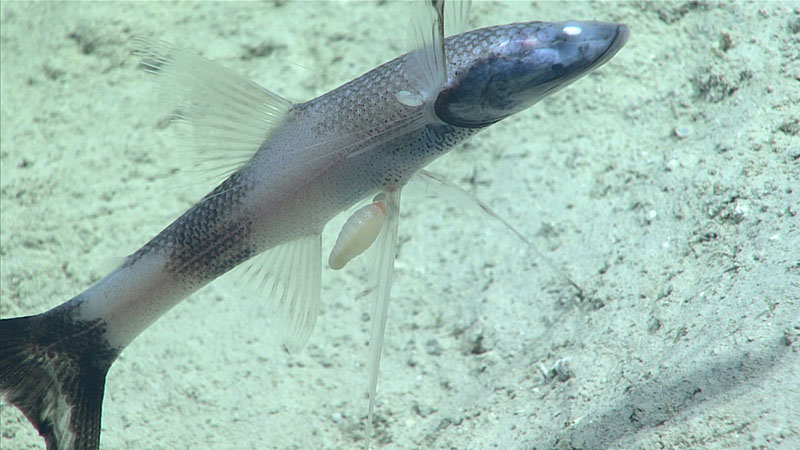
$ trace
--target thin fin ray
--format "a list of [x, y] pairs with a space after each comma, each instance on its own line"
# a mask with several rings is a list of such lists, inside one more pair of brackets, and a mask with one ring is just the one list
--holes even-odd
[[444, 13], [442, 0], [434, 1], [422, 1], [414, 2], [414, 13], [409, 29], [409, 38], [411, 51], [407, 57], [405, 67], [406, 76], [417, 91], [415, 95], [419, 95], [419, 100], [424, 103], [432, 101], [439, 90], [447, 81], [446, 57], [444, 47]]
[[471, 0], [447, 0], [445, 4], [444, 13], [445, 20], [444, 22], [445, 36], [449, 36], [465, 32], [469, 30], [469, 19], [471, 7]]
[[433, 186], [437, 188], [435, 196], [451, 198], [470, 206], [477, 206], [483, 214], [487, 215], [502, 225], [522, 242], [557, 275], [578, 291], [579, 296], [584, 296], [584, 290], [551, 260], [532, 242], [528, 239], [512, 225], [489, 206], [471, 193], [440, 175], [426, 170], [420, 170], [412, 179], [411, 186], [418, 185], [423, 185], [427, 191], [434, 192], [426, 188]]
[[372, 278], [372, 285], [376, 286], [370, 296], [372, 301], [369, 349], [369, 405], [366, 440], [368, 449], [372, 431], [372, 422], [380, 363], [392, 281], [394, 270], [394, 263], [397, 252], [397, 247], [400, 211], [400, 197], [401, 189], [385, 193], [386, 211], [382, 230], [372, 247], [374, 250], [371, 255], [374, 259]]
[[[158, 76], [158, 81], [166, 103], [175, 107], [173, 118], [179, 125], [178, 136], [188, 143], [198, 164], [193, 165], [201, 171], [218, 168], [221, 160], [229, 161], [229, 165], [241, 166], [255, 154], [271, 132], [278, 127], [292, 104], [289, 100], [263, 88], [244, 77], [222, 66], [202, 57], [183, 50], [167, 42], [138, 36], [134, 42], [136, 49], [134, 53], [142, 58], [140, 64], [148, 71]], [[230, 173], [226, 170], [219, 173]]]
[[321, 292], [321, 236], [316, 234], [287, 243], [256, 256], [232, 272], [241, 279], [241, 284], [248, 296], [262, 297], [266, 296], [270, 309], [275, 311], [276, 322], [279, 326], [284, 345], [292, 353], [298, 352], [306, 345], [314, 326], [319, 308]]

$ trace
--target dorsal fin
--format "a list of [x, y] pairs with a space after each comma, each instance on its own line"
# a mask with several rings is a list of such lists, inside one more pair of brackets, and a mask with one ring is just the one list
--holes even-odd
[[242, 76], [214, 62], [164, 41], [141, 37], [134, 39], [135, 54], [142, 58], [140, 64], [148, 71], [158, 76], [158, 82], [164, 102], [174, 111], [172, 119], [180, 125], [179, 136], [187, 142], [197, 163], [190, 168], [206, 173], [213, 178], [226, 176], [246, 162], [256, 153], [269, 134], [280, 125], [286, 113], [292, 105], [290, 101], [262, 87]]

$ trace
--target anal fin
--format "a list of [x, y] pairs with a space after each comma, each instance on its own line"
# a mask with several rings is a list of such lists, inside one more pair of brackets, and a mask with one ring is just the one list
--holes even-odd
[[321, 234], [314, 234], [287, 243], [260, 254], [233, 271], [243, 278], [243, 286], [248, 295], [256, 297], [267, 297], [268, 303], [275, 311], [284, 344], [290, 352], [295, 353], [301, 350], [307, 343], [314, 326], [319, 310], [321, 290]]

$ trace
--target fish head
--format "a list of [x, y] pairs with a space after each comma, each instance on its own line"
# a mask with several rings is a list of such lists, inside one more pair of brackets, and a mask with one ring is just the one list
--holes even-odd
[[630, 30], [624, 24], [570, 21], [557, 23], [543, 22], [529, 22], [485, 28], [461, 34], [448, 39], [446, 48], [448, 61], [448, 83], [438, 95], [434, 106], [437, 117], [450, 125], [472, 128], [485, 127], [529, 107], [595, 69], [613, 57], [627, 42]]

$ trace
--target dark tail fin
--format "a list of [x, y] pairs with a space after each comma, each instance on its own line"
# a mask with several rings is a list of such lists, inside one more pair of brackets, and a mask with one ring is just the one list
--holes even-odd
[[110, 348], [103, 336], [104, 324], [102, 320], [88, 321], [75, 320], [77, 302], [70, 302], [40, 315], [0, 320], [0, 397], [20, 409], [45, 439], [48, 450], [87, 450], [99, 448], [102, 403], [106, 373], [119, 353]]

